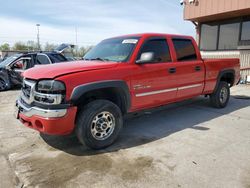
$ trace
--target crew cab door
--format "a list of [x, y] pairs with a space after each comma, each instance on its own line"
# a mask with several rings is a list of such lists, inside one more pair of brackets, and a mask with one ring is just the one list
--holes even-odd
[[205, 69], [203, 61], [198, 56], [196, 52], [198, 50], [194, 48], [193, 40], [184, 38], [173, 38], [172, 40], [173, 44], [176, 54], [176, 72], [178, 76], [176, 80], [177, 86], [178, 86], [177, 97], [176, 95], [177, 100], [185, 99], [188, 98], [200, 95], [202, 94], [204, 87], [205, 73]]
[[[175, 67], [171, 57], [168, 43], [166, 38], [150, 38], [145, 41], [140, 50], [137, 56], [137, 62], [135, 65], [136, 67], [132, 74], [131, 83], [131, 87], [133, 91], [132, 103], [135, 109], [140, 109], [158, 106], [164, 103], [167, 103], [175, 99], [177, 91], [175, 86], [176, 78], [175, 70], [172, 68]], [[155, 58], [150, 62], [142, 63], [138, 63], [138, 61], [143, 53], [153, 53]]]

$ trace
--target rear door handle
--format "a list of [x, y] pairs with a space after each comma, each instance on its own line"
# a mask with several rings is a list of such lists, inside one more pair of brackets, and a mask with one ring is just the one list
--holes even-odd
[[172, 74], [175, 73], [176, 73], [176, 68], [170, 68], [169, 67], [168, 72]]
[[200, 66], [196, 66], [195, 69], [195, 71], [200, 71], [201, 69], [201, 67]]

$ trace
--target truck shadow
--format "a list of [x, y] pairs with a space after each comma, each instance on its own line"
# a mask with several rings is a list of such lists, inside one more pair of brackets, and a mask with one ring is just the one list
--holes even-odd
[[125, 117], [124, 126], [123, 130], [118, 140], [111, 146], [103, 150], [91, 150], [79, 143], [76, 137], [72, 136], [50, 136], [41, 134], [42, 139], [53, 148], [58, 149], [70, 154], [78, 156], [96, 155], [101, 153], [114, 152], [123, 149], [134, 147], [156, 141], [178, 132], [190, 128], [199, 131], [201, 135], [204, 131], [208, 131], [211, 129], [203, 123], [227, 114], [235, 112], [237, 116], [237, 110], [250, 106], [250, 100], [242, 100], [232, 97], [227, 107], [223, 109], [215, 109], [211, 107], [208, 99], [204, 99], [204, 97], [199, 97], [197, 98], [174, 104], [169, 105], [137, 113], [130, 114]]

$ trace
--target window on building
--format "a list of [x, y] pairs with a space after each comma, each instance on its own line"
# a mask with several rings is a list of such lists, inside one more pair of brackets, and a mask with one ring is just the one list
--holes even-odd
[[200, 46], [201, 50], [216, 50], [217, 48], [218, 29], [218, 25], [212, 24], [202, 24], [201, 29], [201, 35]]
[[194, 47], [192, 41], [188, 39], [173, 39], [173, 42], [177, 56], [177, 60], [180, 61], [187, 61], [196, 60], [197, 58], [196, 52]]
[[250, 21], [246, 21], [242, 23], [242, 29], [241, 40], [250, 40]]
[[230, 50], [237, 49], [239, 38], [240, 27], [240, 23], [232, 23], [228, 24], [225, 24], [220, 26], [219, 43], [219, 50]]
[[153, 52], [155, 57], [154, 63], [155, 62], [170, 62], [171, 60], [171, 58], [168, 45], [166, 39], [152, 39], [148, 41], [143, 45], [143, 46], [138, 57], [139, 60], [141, 55], [141, 54], [147, 52]]

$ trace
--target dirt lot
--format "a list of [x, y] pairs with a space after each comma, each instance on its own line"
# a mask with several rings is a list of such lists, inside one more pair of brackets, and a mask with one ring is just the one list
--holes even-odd
[[35, 131], [27, 128], [22, 125], [12, 116], [14, 103], [19, 91], [15, 90], [0, 93], [0, 178], [0, 187], [75, 187], [152, 187], [190, 187], [194, 188], [207, 187], [229, 188], [234, 187], [250, 187], [250, 99], [240, 99], [237, 95], [250, 97], [250, 86], [237, 86], [232, 89], [232, 97], [227, 108], [221, 110], [210, 108], [208, 100], [202, 97], [176, 104], [137, 114], [131, 114], [126, 118], [123, 132], [118, 141], [110, 148], [100, 151], [92, 151], [80, 145], [74, 137], [53, 137], [42, 135]]

